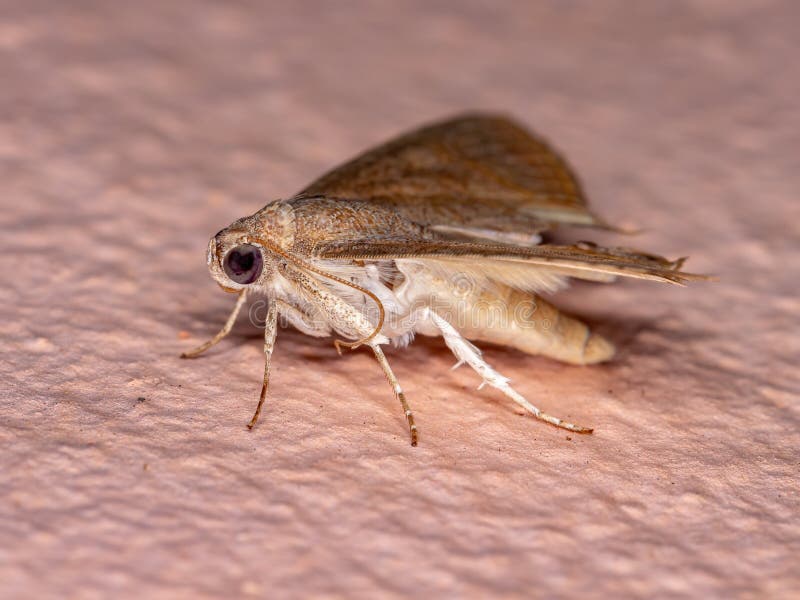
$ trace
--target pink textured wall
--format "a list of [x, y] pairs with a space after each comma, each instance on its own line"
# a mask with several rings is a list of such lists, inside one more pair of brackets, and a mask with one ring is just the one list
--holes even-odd
[[[0, 596], [9, 598], [390, 597], [432, 593], [439, 597], [796, 597], [800, 592], [798, 348], [799, 133], [798, 8], [795, 2], [686, 2], [392, 3], [128, 2], [53, 2], [4, 2], [0, 8], [0, 333]], [[581, 173], [597, 211], [614, 221], [644, 226], [645, 234], [618, 241], [675, 256], [690, 254], [692, 270], [719, 274], [720, 282], [681, 288], [639, 282], [576, 286], [555, 300], [589, 318], [622, 349], [616, 362], [600, 367], [573, 367], [499, 348], [487, 349], [488, 359], [545, 410], [597, 428], [591, 437], [570, 436], [520, 415], [497, 392], [474, 390], [479, 379], [464, 368], [451, 373], [452, 358], [439, 341], [425, 339], [389, 356], [416, 412], [422, 445], [411, 449], [401, 413], [373, 360], [362, 350], [338, 359], [331, 343], [279, 331], [269, 405], [258, 429], [244, 428], [256, 401], [262, 365], [259, 331], [242, 319], [229, 339], [201, 359], [181, 362], [177, 355], [216, 331], [233, 303], [207, 276], [203, 255], [208, 237], [234, 219], [295, 191], [324, 169], [404, 128], [469, 107], [510, 111], [557, 143]]]

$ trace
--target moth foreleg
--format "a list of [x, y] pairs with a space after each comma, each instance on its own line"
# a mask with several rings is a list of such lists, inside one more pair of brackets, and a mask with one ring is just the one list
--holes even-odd
[[412, 446], [416, 446], [418, 442], [418, 431], [415, 423], [413, 414], [407, 402], [399, 382], [390, 367], [386, 358], [379, 345], [376, 344], [371, 346], [380, 365], [396, 396], [400, 402], [409, 426]]
[[280, 301], [280, 313], [281, 319], [302, 333], [314, 337], [324, 337], [330, 335], [332, 331], [330, 325], [324, 320], [320, 314], [311, 314], [287, 302]]
[[376, 344], [388, 343], [388, 338], [380, 333], [375, 334], [375, 325], [360, 311], [322, 285], [313, 277], [301, 270], [291, 265], [285, 263], [278, 265], [284, 277], [294, 284], [297, 291], [320, 312], [331, 329], [345, 336], [372, 342]]
[[201, 354], [224, 338], [231, 330], [242, 307], [246, 300], [246, 291], [241, 291], [234, 307], [222, 329], [211, 339], [196, 348], [183, 353], [179, 356], [182, 358], [193, 358]]
[[264, 340], [264, 353], [265, 359], [262, 386], [259, 401], [254, 414], [248, 424], [248, 428], [252, 429], [256, 423], [261, 413], [266, 397], [269, 380], [271, 358], [275, 342], [277, 327], [278, 305], [281, 301], [276, 299], [270, 301], [265, 323]]
[[477, 372], [483, 379], [484, 383], [496, 388], [539, 419], [558, 427], [578, 433], [591, 433], [592, 429], [576, 425], [545, 413], [531, 403], [509, 385], [508, 379], [495, 370], [484, 361], [479, 350], [472, 344], [461, 336], [451, 324], [431, 310], [429, 314], [431, 320], [440, 331], [447, 345], [460, 362], [465, 362]]

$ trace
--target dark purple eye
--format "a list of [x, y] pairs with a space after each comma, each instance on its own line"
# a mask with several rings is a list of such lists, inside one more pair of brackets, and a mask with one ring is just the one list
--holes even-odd
[[223, 261], [223, 267], [225, 272], [232, 281], [241, 284], [249, 284], [253, 282], [258, 278], [262, 271], [263, 263], [262, 255], [258, 247], [248, 244], [244, 244], [234, 248], [227, 253]]

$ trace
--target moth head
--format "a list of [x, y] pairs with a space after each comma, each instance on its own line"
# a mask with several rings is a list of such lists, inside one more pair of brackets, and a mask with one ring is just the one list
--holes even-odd
[[207, 253], [207, 264], [213, 278], [225, 290], [231, 292], [239, 292], [245, 289], [265, 287], [274, 276], [279, 257], [269, 249], [271, 245], [278, 248], [290, 248], [293, 242], [294, 228], [294, 219], [291, 207], [280, 200], [269, 204], [253, 215], [239, 219], [218, 233], [210, 240]]
[[256, 240], [243, 231], [232, 230], [229, 228], [221, 231], [209, 241], [207, 253], [207, 262], [210, 273], [215, 280], [226, 292], [239, 292], [243, 289], [264, 286], [274, 272], [275, 264], [275, 257]]

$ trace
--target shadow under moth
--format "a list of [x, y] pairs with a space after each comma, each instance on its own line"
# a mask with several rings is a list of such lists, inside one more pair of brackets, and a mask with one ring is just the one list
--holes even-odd
[[538, 419], [573, 432], [588, 433], [592, 431], [543, 412], [510, 386], [509, 380], [487, 363], [472, 340], [500, 344], [574, 364], [586, 365], [610, 360], [615, 347], [581, 321], [560, 312], [540, 296], [563, 287], [570, 278], [610, 282], [621, 276], [680, 284], [704, 277], [680, 271], [684, 258], [675, 261], [629, 248], [605, 248], [585, 241], [572, 245], [543, 244], [542, 233], [562, 225], [613, 229], [590, 211], [579, 182], [567, 163], [549, 144], [506, 117], [474, 113], [425, 126], [368, 151], [322, 176], [290, 199], [273, 201], [254, 214], [237, 220], [210, 239], [206, 259], [212, 277], [225, 290], [239, 295], [225, 326], [212, 339], [181, 357], [195, 357], [226, 337], [249, 296], [265, 297], [268, 304], [264, 334], [265, 361], [260, 399], [248, 427], [254, 427], [265, 401], [279, 316], [304, 334], [320, 337], [336, 335], [336, 350], [367, 346], [377, 360], [405, 414], [413, 446], [418, 442], [418, 429], [405, 395], [383, 352], [382, 345], [407, 346], [416, 334], [441, 336], [458, 361], [474, 369], [486, 385], [493, 386]]

